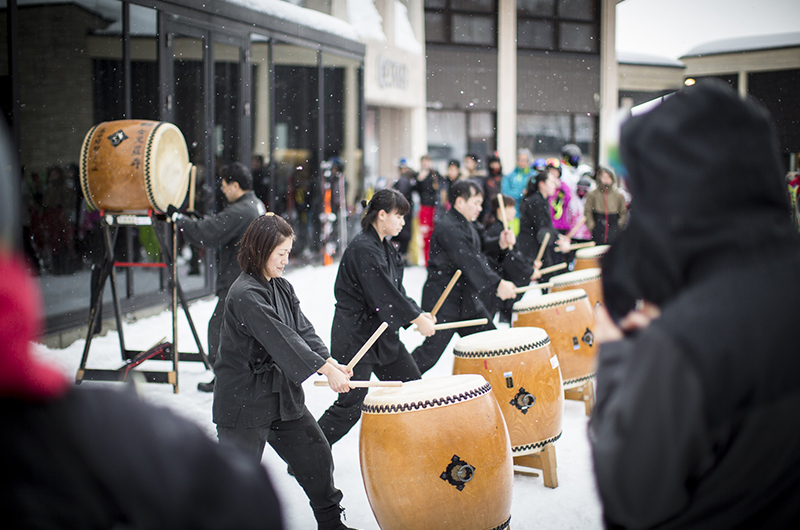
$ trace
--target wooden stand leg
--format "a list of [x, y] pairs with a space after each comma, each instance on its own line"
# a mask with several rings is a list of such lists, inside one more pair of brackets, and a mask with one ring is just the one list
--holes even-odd
[[583, 401], [585, 405], [585, 414], [589, 417], [592, 413], [595, 402], [595, 398], [594, 385], [593, 381], [590, 381], [582, 386], [577, 388], [565, 390], [564, 395], [565, 399], [579, 401]]
[[[515, 466], [538, 469], [542, 470], [544, 485], [552, 489], [558, 487], [557, 468], [555, 449], [553, 444], [549, 443], [544, 446], [541, 452], [533, 454], [514, 457], [513, 462]], [[521, 470], [515, 472], [528, 475], [538, 476], [539, 475], [527, 470]]]

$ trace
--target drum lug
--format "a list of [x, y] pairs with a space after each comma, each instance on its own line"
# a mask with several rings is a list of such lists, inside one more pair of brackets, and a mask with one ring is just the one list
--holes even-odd
[[587, 327], [582, 339], [589, 347], [593, 347], [594, 337], [593, 332]]
[[509, 403], [514, 406], [520, 410], [523, 414], [527, 414], [527, 410], [533, 406], [536, 400], [535, 396], [529, 393], [521, 386], [517, 393], [514, 397]]
[[459, 458], [457, 455], [453, 455], [450, 463], [444, 472], [440, 476], [441, 479], [456, 487], [457, 491], [462, 491], [466, 483], [474, 478], [475, 468]]

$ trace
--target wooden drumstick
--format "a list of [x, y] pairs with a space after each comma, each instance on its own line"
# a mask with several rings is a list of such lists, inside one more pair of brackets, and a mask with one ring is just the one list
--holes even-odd
[[[434, 325], [434, 329], [438, 331], [439, 330], [451, 329], [465, 327], [484, 325], [488, 323], [488, 319], [486, 318], [477, 319], [460, 321], [446, 323], [436, 324]], [[420, 331], [415, 326], [414, 331]]]
[[520, 287], [515, 288], [515, 292], [518, 294], [526, 292], [530, 290], [537, 289], [549, 288], [554, 286], [555, 283], [549, 282], [547, 283], [532, 283], [526, 286]]
[[578, 222], [566, 235], [567, 238], [570, 239], [576, 234], [581, 227], [585, 224], [586, 220], [585, 216], [582, 216], [580, 220]]
[[[570, 251], [579, 249], [592, 247], [596, 245], [596, 243], [594, 242], [586, 242], [588, 243], [573, 244], [569, 245], [567, 251], [565, 252], [570, 252]], [[555, 251], [558, 252], [562, 252], [561, 248], [556, 248]]]
[[550, 233], [546, 232], [542, 242], [541, 244], [537, 255], [535, 261], [541, 261], [543, 255], [547, 245], [549, 243], [550, 237]]
[[435, 317], [436, 314], [442, 305], [448, 295], [461, 275], [461, 271], [460, 269], [456, 271], [432, 310], [430, 314]]
[[348, 371], [352, 371], [353, 368], [360, 360], [388, 327], [388, 325], [386, 322], [382, 322], [380, 326], [376, 330], [371, 337], [370, 337], [347, 365], [346, 367]]
[[[350, 388], [385, 387], [403, 387], [403, 381], [354, 381], [348, 381]], [[330, 387], [329, 382], [325, 380], [314, 380], [314, 386], [321, 387]]]
[[[505, 204], [503, 194], [499, 192], [497, 196], [498, 200], [498, 208], [501, 214], [501, 219], [503, 226], [504, 231], [508, 231], [509, 227], [505, 209]], [[509, 245], [509, 249], [513, 249], [513, 245]]]
[[196, 174], [196, 166], [190, 164], [191, 168], [190, 172], [189, 191], [189, 198], [187, 211], [194, 212], [195, 206], [195, 196]]
[[567, 267], [569, 265], [565, 262], [564, 262], [548, 267], [544, 268], [539, 271], [542, 275], [557, 271]]

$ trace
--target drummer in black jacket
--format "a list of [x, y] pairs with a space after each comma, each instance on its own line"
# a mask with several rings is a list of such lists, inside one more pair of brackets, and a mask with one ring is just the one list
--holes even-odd
[[333, 485], [333, 461], [330, 447], [317, 423], [304, 403], [303, 381], [316, 372], [326, 376], [330, 387], [337, 392], [349, 392], [349, 371], [330, 357], [328, 350], [300, 308], [298, 299], [291, 284], [281, 277], [288, 260], [294, 238], [291, 226], [283, 219], [270, 213], [255, 219], [242, 238], [238, 260], [243, 271], [231, 287], [225, 305], [219, 354], [215, 367], [217, 376], [212, 413], [220, 442], [236, 444], [260, 460], [267, 441], [290, 467], [308, 497], [320, 530], [346, 530], [340, 519], [342, 493]]
[[[450, 189], [449, 198], [452, 208], [446, 212], [434, 229], [431, 245], [427, 279], [423, 289], [422, 307], [428, 310], [432, 309], [455, 272], [460, 269], [462, 274], [436, 315], [438, 321], [445, 323], [457, 321], [492, 317], [482, 301], [484, 293], [492, 293], [501, 300], [512, 299], [516, 296], [514, 283], [503, 279], [491, 269], [482, 250], [485, 246], [482, 236], [482, 226], [475, 221], [481, 212], [483, 199], [481, 187], [472, 180], [463, 180], [453, 183]], [[462, 336], [495, 328], [491, 321], [486, 325], [446, 330], [441, 330], [427, 339], [411, 354], [423, 374], [435, 365], [456, 331]], [[514, 243], [514, 233], [506, 229], [498, 240], [485, 243], [505, 248]]]
[[[565, 261], [568, 255], [568, 247], [571, 241], [556, 230], [553, 225], [548, 198], [556, 192], [558, 185], [558, 178], [556, 174], [547, 169], [536, 175], [535, 179], [531, 179], [526, 188], [524, 197], [520, 204], [519, 212], [520, 220], [520, 228], [517, 240], [519, 252], [532, 263], [537, 255], [540, 245], [544, 240], [545, 234], [549, 233], [550, 237], [542, 259], [544, 267]], [[555, 252], [556, 247], [562, 250], [560, 254]]]
[[[398, 234], [403, 227], [405, 214], [410, 210], [410, 205], [400, 192], [392, 189], [384, 189], [377, 192], [369, 203], [362, 221], [362, 230], [348, 246], [343, 255], [334, 287], [337, 302], [332, 327], [331, 344], [333, 357], [342, 363], [347, 363], [384, 321], [390, 326], [353, 369], [354, 380], [368, 380], [374, 372], [379, 379], [407, 381], [419, 379], [421, 375], [413, 359], [399, 339], [398, 330], [414, 323], [423, 335], [429, 336], [434, 333], [434, 319], [426, 313], [406, 294], [403, 285], [403, 259], [388, 238]], [[368, 389], [354, 389], [338, 398], [318, 421], [331, 445], [344, 436], [360, 418], [360, 408]]]
[[[186, 241], [192, 244], [209, 248], [219, 248], [217, 263], [211, 265], [217, 267], [216, 293], [218, 301], [208, 325], [208, 353], [209, 361], [213, 368], [219, 346], [220, 328], [222, 321], [224, 304], [230, 286], [242, 272], [236, 260], [236, 246], [253, 220], [266, 212], [264, 205], [252, 190], [252, 177], [250, 171], [244, 164], [236, 163], [222, 168], [222, 178], [221, 189], [229, 204], [220, 212], [197, 220], [178, 213], [171, 212]], [[198, 390], [209, 392], [213, 391], [214, 381], [208, 383], [198, 383]]]

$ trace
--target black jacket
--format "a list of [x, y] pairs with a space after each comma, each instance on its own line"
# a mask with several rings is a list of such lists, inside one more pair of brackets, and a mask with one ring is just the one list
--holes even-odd
[[498, 240], [484, 242], [482, 236], [482, 226], [469, 221], [454, 208], [450, 208], [435, 226], [431, 238], [429, 259], [427, 268], [428, 276], [423, 289], [422, 306], [426, 311], [430, 311], [446, 287], [456, 270], [461, 270], [462, 274], [444, 303], [449, 306], [459, 306], [461, 314], [488, 315], [480, 297], [487, 292], [494, 293], [501, 279], [500, 275], [491, 269], [482, 250], [499, 244]]
[[98, 388], [76, 387], [60, 398], [44, 402], [35, 402], [9, 398], [0, 398], [0, 413], [3, 419], [3, 434], [0, 438], [0, 510], [5, 528], [70, 528], [93, 529], [128, 528], [169, 529], [186, 528], [206, 529], [229, 528], [276, 530], [283, 528], [278, 501], [264, 469], [235, 447], [221, 446], [198, 427], [166, 409], [141, 402], [133, 392]]
[[405, 327], [423, 311], [405, 292], [403, 285], [403, 260], [392, 243], [381, 239], [373, 227], [369, 226], [351, 241], [342, 257], [334, 287], [336, 302], [331, 335], [331, 353], [337, 361], [346, 364], [382, 323], [386, 322], [389, 326], [378, 341], [366, 354], [362, 362], [388, 364], [396, 360], [399, 344], [398, 330]]
[[290, 421], [301, 417], [304, 410], [304, 395], [301, 384], [322, 366], [330, 356], [327, 348], [299, 307], [299, 301], [290, 283], [281, 277], [267, 281], [243, 272], [231, 287], [226, 300], [218, 356], [214, 369], [216, 377], [212, 419], [219, 426], [234, 427], [240, 415], [243, 427], [250, 428], [265, 426], [276, 420]]
[[615, 315], [624, 315], [638, 297], [657, 303], [662, 309], [661, 317], [637, 333], [600, 347], [597, 375], [597, 403], [589, 426], [596, 474], [607, 526], [634, 528], [794, 528], [800, 523], [800, 435], [796, 417], [800, 402], [800, 357], [793, 335], [800, 309], [800, 243], [791, 223], [774, 128], [766, 111], [752, 100], [743, 101], [723, 83], [701, 83], [677, 93], [648, 114], [630, 119], [622, 129], [621, 152], [637, 211], [602, 261], [605, 302]]
[[558, 233], [553, 226], [549, 203], [538, 191], [522, 200], [519, 207], [520, 229], [517, 239], [518, 251], [532, 264], [546, 233], [551, 235], [542, 260], [544, 268], [558, 261], [554, 252], [555, 244], [558, 238]]
[[217, 263], [217, 280], [216, 291], [218, 295], [227, 291], [242, 271], [238, 264], [236, 245], [243, 236], [250, 223], [258, 217], [266, 212], [264, 205], [256, 196], [254, 192], [248, 191], [236, 201], [227, 205], [221, 212], [198, 219], [194, 219], [187, 217], [180, 218], [177, 223], [182, 230], [185, 238], [190, 244], [213, 248], [219, 247]]

